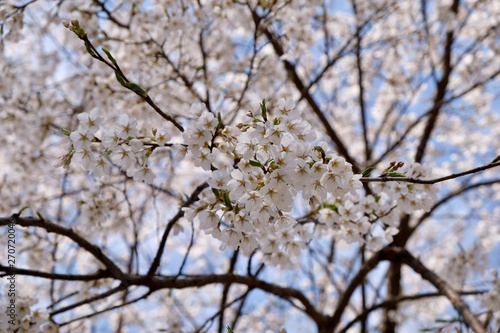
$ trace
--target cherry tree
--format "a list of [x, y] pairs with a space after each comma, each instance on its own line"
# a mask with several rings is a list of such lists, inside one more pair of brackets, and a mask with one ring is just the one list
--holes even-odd
[[500, 175], [500, 99], [500, 4], [493, 0], [412, 1], [408, 0], [213, 0], [85, 1], [9, 0], [0, 4], [1, 57], [0, 104], [0, 149], [1, 301], [0, 326], [2, 332], [340, 332], [461, 331], [487, 332], [500, 327]]

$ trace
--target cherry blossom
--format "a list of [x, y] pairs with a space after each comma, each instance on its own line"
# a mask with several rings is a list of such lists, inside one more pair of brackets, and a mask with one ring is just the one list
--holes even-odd
[[304, 1], [211, 0], [207, 1], [152, 0], [140, 4], [125, 0], [116, 5], [103, 1], [4, 1], [0, 5], [0, 144], [0, 199], [1, 245], [8, 251], [7, 237], [16, 232], [15, 268], [5, 259], [0, 265], [3, 276], [16, 275], [16, 289], [36, 288], [38, 300], [16, 294], [17, 318], [11, 328], [0, 311], [0, 331], [73, 332], [103, 329], [114, 331], [221, 332], [319, 332], [445, 330], [495, 331], [500, 324], [498, 276], [499, 156], [498, 32], [500, 8], [495, 1]]

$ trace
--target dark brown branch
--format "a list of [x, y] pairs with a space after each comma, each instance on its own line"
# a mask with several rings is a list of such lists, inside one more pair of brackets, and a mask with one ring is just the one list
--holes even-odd
[[[325, 128], [328, 135], [335, 144], [340, 155], [342, 155], [347, 161], [353, 165], [353, 169], [357, 172], [359, 171], [356, 160], [351, 156], [344, 143], [337, 133], [330, 124], [328, 120], [323, 113], [319, 106], [316, 102], [299, 76], [293, 64], [287, 60], [282, 60], [283, 63], [290, 79], [294, 84], [301, 95], [307, 102]], [[277, 56], [282, 57], [285, 53], [281, 44], [274, 34], [267, 28], [263, 28], [263, 32], [271, 44]], [[252, 14], [256, 25], [261, 19], [257, 13], [252, 9]]]
[[[132, 83], [127, 78], [121, 69], [118, 64], [113, 64], [104, 58], [91, 42], [86, 34], [84, 36], [79, 38], [87, 45], [91, 48], [94, 54], [92, 57], [104, 63], [109, 67], [123, 79], [125, 83]], [[166, 120], [170, 122], [177, 128], [182, 132], [184, 132], [184, 128], [172, 117], [168, 115], [162, 110], [158, 107], [147, 93], [142, 94], [128, 86], [125, 86], [126, 88], [135, 93], [140, 97], [148, 104], [162, 117]]]
[[[231, 285], [231, 283], [226, 283], [224, 286], [220, 303], [220, 310], [219, 323], [218, 332], [221, 333], [225, 330], [224, 324], [224, 319], [225, 311], [224, 311], [227, 307], [227, 301], [229, 292]], [[234, 271], [235, 267], [238, 257], [239, 253], [239, 249], [235, 251], [234, 251], [230, 261], [229, 269], [227, 274], [232, 274]]]
[[70, 324], [70, 323], [89, 318], [117, 309], [121, 308], [123, 307], [137, 302], [148, 297], [152, 294], [152, 291], [148, 291], [148, 292], [131, 300], [122, 303], [118, 305], [112, 306], [99, 311], [75, 318], [72, 319], [63, 323], [59, 324], [60, 327]]
[[416, 224], [412, 228], [412, 233], [426, 220], [433, 214], [435, 210], [450, 200], [466, 192], [479, 187], [485, 186], [489, 186], [500, 183], [500, 179], [495, 179], [491, 180], [477, 183], [471, 184], [465, 187], [463, 187], [449, 194], [441, 199], [432, 206], [429, 211], [425, 213], [421, 216]]
[[[206, 103], [206, 101], [195, 89], [192, 81], [191, 81], [182, 73], [180, 68], [176, 65], [165, 51], [164, 48], [165, 41], [161, 44], [153, 40], [153, 43], [161, 50], [157, 52], [159, 57], [160, 56], [167, 61], [168, 64], [170, 65], [177, 76], [183, 83], [186, 88], [191, 92], [196, 99], [203, 103]], [[208, 104], [207, 107], [208, 109]]]
[[358, 94], [358, 104], [360, 109], [363, 137], [365, 149], [365, 160], [368, 161], [371, 159], [371, 148], [368, 139], [367, 117], [366, 114], [366, 105], [364, 95], [364, 91], [363, 76], [364, 74], [362, 66], [361, 47], [362, 38], [361, 31], [362, 27], [359, 23], [359, 18], [356, 0], [351, 0], [351, 2], [356, 21], [356, 30], [355, 34], [356, 40], [356, 47], [355, 51], [356, 57], [356, 65], [358, 84], [359, 93]]
[[[423, 160], [427, 144], [429, 141], [438, 119], [448, 87], [449, 80], [453, 68], [452, 61], [452, 48], [454, 40], [454, 36], [453, 31], [448, 31], [446, 35], [446, 39], [444, 48], [444, 52], [442, 60], [442, 76], [437, 85], [437, 90], [434, 98], [433, 105], [430, 111], [430, 115], [419, 143], [415, 157], [415, 161], [420, 163]], [[450, 9], [456, 14], [458, 14], [459, 0], [454, 0], [454, 1]]]
[[327, 326], [328, 327], [327, 331], [332, 333], [335, 329], [340, 324], [341, 318], [348, 304], [351, 297], [356, 289], [362, 284], [369, 272], [375, 268], [382, 259], [381, 255], [382, 251], [375, 254], [369, 259], [365, 262], [356, 275], [350, 282], [348, 286], [344, 292], [340, 297], [337, 303], [336, 308], [331, 318], [329, 318]]
[[[392, 144], [388, 143], [387, 147], [383, 153], [370, 164], [374, 165], [380, 163], [386, 156], [395, 151], [397, 147], [404, 143], [406, 139], [413, 129], [417, 127], [425, 117], [429, 115], [428, 111], [420, 116], [414, 121], [410, 124], [407, 127], [401, 134], [398, 138], [394, 140]], [[383, 125], [378, 128], [375, 138], [376, 142], [377, 141], [383, 128]], [[387, 112], [382, 123], [384, 123], [388, 120], [389, 115]]]
[[11, 218], [0, 218], [0, 226], [4, 226], [9, 224], [14, 223], [23, 227], [36, 227], [44, 229], [49, 233], [55, 233], [66, 237], [72, 240], [92, 255], [106, 267], [112, 277], [121, 280], [123, 279], [123, 273], [117, 265], [108, 257], [102, 252], [100, 248], [94, 245], [82, 237], [72, 230], [46, 220], [38, 219], [40, 218], [22, 217], [13, 215]]
[[[442, 293], [421, 293], [423, 294], [407, 295], [400, 296], [394, 299], [387, 300], [381, 303], [376, 304], [367, 309], [364, 313], [362, 313], [357, 316], [342, 328], [338, 333], [345, 333], [349, 332], [349, 329], [369, 313], [373, 311], [404, 302], [429, 298], [438, 297], [443, 297]], [[483, 294], [487, 292], [487, 290], [477, 290], [475, 291], [456, 291], [460, 295], [474, 295]]]
[[[122, 28], [130, 29], [130, 22], [126, 24], [121, 22], [116, 18], [115, 18], [109, 10], [105, 7], [105, 3], [97, 0], [94, 0], [94, 3], [98, 4], [101, 9], [106, 15], [110, 21], [111, 21], [117, 25]], [[132, 10], [130, 20], [132, 19], [132, 15], [133, 11]], [[135, 4], [131, 5], [133, 6], [132, 9], [134, 8]]]
[[387, 182], [392, 181], [405, 182], [419, 184], [434, 184], [445, 181], [461, 177], [472, 174], [478, 173], [485, 170], [500, 166], [500, 162], [495, 162], [469, 170], [434, 179], [421, 179], [402, 177], [380, 177], [374, 178], [364, 177], [360, 178], [360, 182]]
[[0, 274], [0, 277], [2, 277], [13, 274], [18, 275], [30, 276], [37, 277], [54, 280], [77, 281], [94, 281], [100, 279], [113, 277], [106, 271], [100, 270], [92, 274], [83, 275], [71, 274], [61, 274], [45, 272], [27, 269], [15, 268], [0, 265], [0, 271], [6, 274]]
[[259, 289], [289, 301], [293, 304], [293, 300], [296, 300], [302, 304], [302, 309], [311, 319], [317, 323], [324, 323], [326, 319], [314, 306], [304, 294], [298, 290], [293, 288], [283, 287], [258, 279], [252, 276], [246, 276], [231, 274], [215, 275], [198, 275], [178, 277], [179, 276], [153, 276], [147, 277], [143, 276], [131, 275], [127, 275], [127, 281], [129, 285], [142, 285], [150, 288], [154, 290], [165, 289], [173, 289], [197, 288], [217, 283], [224, 284], [230, 283], [235, 284], [241, 284]]
[[384, 259], [390, 261], [403, 263], [410, 267], [424, 279], [431, 283], [435, 288], [451, 302], [453, 306], [461, 316], [466, 325], [468, 325], [475, 333], [486, 333], [486, 331], [482, 324], [474, 314], [470, 310], [466, 303], [462, 301], [458, 292], [453, 289], [446, 281], [442, 279], [431, 270], [425, 266], [416, 258], [411, 255], [407, 250], [396, 247], [388, 247], [384, 253]]
[[103, 293], [93, 296], [76, 303], [63, 307], [53, 311], [50, 316], [52, 316], [74, 309], [78, 307], [86, 305], [91, 303], [108, 297], [119, 292], [126, 290], [127, 288], [125, 285], [121, 284], [120, 285]]
[[198, 200], [198, 196], [201, 192], [204, 189], [209, 185], [205, 182], [197, 187], [186, 202], [185, 201], [178, 211], [176, 215], [171, 219], [167, 225], [164, 233], [160, 242], [159, 248], [155, 257], [147, 274], [149, 276], [154, 275], [156, 272], [160, 264], [161, 258], [163, 254], [170, 231], [180, 218], [184, 216], [184, 212], [182, 208], [188, 207], [196, 201]]
[[[75, 308], [110, 296], [116, 293], [127, 289], [128, 286], [136, 285], [148, 287], [152, 291], [163, 289], [180, 289], [196, 287], [219, 283], [224, 284], [232, 284], [230, 283], [242, 284], [252, 288], [257, 288], [282, 298], [291, 302], [295, 299], [299, 301], [303, 306], [303, 310], [316, 322], [324, 322], [325, 319], [321, 313], [316, 310], [312, 303], [308, 300], [306, 296], [296, 289], [281, 287], [258, 279], [252, 276], [243, 276], [231, 274], [219, 275], [195, 276], [187, 276], [183, 277], [175, 276], [168, 277], [158, 276], [146, 276], [122, 273], [115, 264], [111, 262], [109, 258], [105, 256], [99, 248], [91, 244], [75, 233], [71, 230], [47, 221], [33, 218], [0, 218], [0, 225], [6, 225], [15, 222], [19, 225], [26, 227], [30, 226], [37, 227], [68, 237], [92, 254], [108, 268], [110, 274], [102, 277], [115, 277], [122, 281], [119, 286], [103, 293], [81, 301], [53, 311], [52, 316]], [[57, 275], [46, 275], [42, 272], [36, 272], [29, 270], [22, 270], [18, 269], [16, 273], [48, 278], [55, 277], [60, 277]], [[208, 185], [202, 184], [197, 189], [190, 199], [183, 205], [186, 206], [192, 203], [203, 188]], [[174, 219], [169, 224], [171, 227], [178, 219]], [[180, 210], [181, 216], [184, 212]]]

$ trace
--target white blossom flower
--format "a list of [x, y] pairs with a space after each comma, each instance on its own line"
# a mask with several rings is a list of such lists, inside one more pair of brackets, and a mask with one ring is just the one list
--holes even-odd
[[112, 165], [105, 156], [101, 156], [96, 159], [96, 165], [93, 171], [96, 177], [101, 178], [110, 175], [110, 169]]
[[89, 149], [91, 145], [91, 143], [93, 139], [93, 135], [89, 132], [83, 128], [78, 128], [78, 130], [71, 133], [70, 135], [70, 139], [71, 139], [76, 150], [81, 149]]
[[137, 137], [138, 133], [137, 125], [137, 121], [135, 120], [130, 119], [128, 115], [126, 114], [122, 114], [119, 118], [117, 122], [117, 132], [118, 130], [117, 136], [122, 139], [126, 139], [130, 137], [134, 138]]
[[258, 144], [256, 139], [251, 136], [251, 133], [242, 133], [238, 141], [239, 141], [237, 145], [235, 150], [243, 159], [248, 160], [252, 159], [258, 147]]
[[143, 181], [147, 184], [152, 184], [156, 176], [154, 172], [148, 167], [147, 166], [143, 166], [139, 169], [134, 171], [127, 170], [127, 175], [132, 177], [136, 181]]
[[41, 332], [44, 333], [56, 333], [59, 331], [59, 327], [55, 324], [51, 322], [47, 322], [41, 326]]
[[80, 113], [77, 117], [79, 120], [79, 131], [81, 128], [81, 130], [91, 134], [95, 134], [99, 129], [100, 124], [103, 120], [103, 118], [99, 116], [99, 112], [98, 109], [94, 109], [89, 113], [85, 113], [87, 112]]
[[203, 230], [208, 229], [218, 228], [219, 222], [220, 222], [220, 218], [216, 212], [212, 210], [201, 210], [197, 216], [199, 221], [200, 221], [200, 226]]
[[121, 139], [120, 138], [115, 131], [111, 134], [112, 133], [105, 133], [105, 134], [102, 141], [103, 147], [108, 148], [106, 149], [114, 150], [119, 144]]
[[73, 161], [78, 164], [80, 164], [86, 169], [90, 171], [93, 171], [96, 165], [96, 162], [94, 154], [90, 149], [84, 148], [79, 150], [74, 154], [74, 156]]
[[237, 249], [240, 243], [242, 236], [241, 232], [240, 232], [233, 228], [227, 228], [222, 231], [222, 232], [220, 240], [226, 245], [233, 250]]
[[383, 248], [384, 244], [384, 241], [382, 237], [378, 236], [372, 236], [371, 239], [370, 237], [366, 243], [367, 250], [368, 249], [374, 252], [378, 251]]
[[243, 235], [243, 236], [240, 243], [240, 247], [243, 253], [248, 256], [258, 247], [258, 243], [254, 236], [253, 237], [249, 235]]
[[201, 103], [193, 103], [190, 108], [188, 115], [193, 117], [196, 118], [201, 118], [201, 117], [205, 111], [206, 113], [206, 108], [205, 104]]
[[113, 154], [112, 155], [112, 161], [117, 164], [120, 165], [123, 170], [126, 170], [130, 168], [135, 161], [134, 159], [134, 155], [132, 151], [130, 146], [126, 144], [121, 144], [119, 148], [115, 150]]
[[137, 153], [138, 153], [142, 150], [143, 146], [143, 142], [141, 140], [137, 139], [133, 138], [135, 139], [130, 140], [129, 145], [131, 149], [131, 151], [137, 155]]
[[214, 158], [214, 156], [213, 156], [208, 148], [204, 148], [199, 151], [199, 152], [198, 156], [194, 156], [195, 158], [194, 165], [202, 168], [205, 170], [209, 171], [211, 168], [211, 164]]
[[156, 131], [154, 136], [154, 140], [158, 145], [163, 146], [171, 139], [171, 136], [169, 132], [166, 128], [161, 128]]
[[227, 184], [228, 189], [231, 191], [231, 196], [235, 198], [241, 197], [245, 192], [251, 189], [251, 183], [247, 180], [247, 176], [238, 169], [236, 169], [231, 172], [231, 176], [232, 178]]
[[215, 170], [211, 172], [211, 175], [207, 182], [210, 186], [214, 188], [221, 189], [226, 188], [228, 181], [231, 179], [228, 171], [226, 170]]
[[299, 110], [295, 108], [295, 103], [291, 100], [287, 101], [283, 98], [281, 98], [278, 106], [274, 108], [273, 112], [276, 117], [280, 117], [283, 116], [288, 117], [292, 119], [296, 119], [300, 116], [300, 112]]

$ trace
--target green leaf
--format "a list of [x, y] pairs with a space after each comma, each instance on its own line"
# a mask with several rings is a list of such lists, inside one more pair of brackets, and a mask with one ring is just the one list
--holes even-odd
[[115, 72], [114, 70], [115, 76], [117, 80], [121, 85], [125, 87], [126, 82], [119, 72], [115, 70]]
[[259, 161], [253, 160], [249, 160], [249, 164], [252, 166], [261, 168], [263, 167], [261, 163]]
[[131, 82], [126, 82], [124, 86], [129, 89], [136, 93], [138, 95], [144, 98], [148, 97], [148, 95], [147, 93], [142, 87], [135, 83]]
[[102, 50], [107, 56], [110, 61], [111, 61], [114, 66], [118, 67], [116, 60], [114, 58], [108, 50], [103, 47]]
[[371, 166], [367, 168], [362, 172], [362, 176], [364, 177], [368, 177], [372, 171], [376, 169], [376, 166]]
[[218, 128], [223, 129], [224, 127], [224, 125], [221, 118], [221, 114], [219, 111], [217, 114], [218, 124]]
[[20, 216], [24, 210], [29, 209], [29, 206], [25, 206], [21, 208], [21, 209], [17, 215]]
[[107, 41], [109, 38], [109, 37], [106, 32], [107, 31], [105, 31], [101, 29], [99, 29], [99, 33], [101, 33]]
[[397, 172], [389, 172], [382, 174], [382, 177], [405, 177], [405, 175]]
[[232, 209], [232, 204], [229, 197], [229, 193], [228, 191], [224, 191], [223, 194], [224, 203], [228, 208]]
[[324, 149], [320, 146], [314, 146], [313, 150], [321, 153], [322, 155], [325, 154]]
[[266, 121], [267, 121], [267, 110], [265, 98], [264, 100], [263, 98], [260, 104], [260, 107], [262, 114], [263, 119]]
[[338, 207], [336, 205], [327, 203], [323, 203], [322, 206], [324, 208], [329, 209], [337, 213], [338, 213]]
[[216, 197], [217, 198], [221, 197], [220, 196], [220, 193], [218, 189], [214, 188], [211, 189], [213, 193]]
[[89, 54], [94, 58], [98, 58], [98, 57], [92, 48], [90, 43], [89, 42], [85, 40], [84, 43], [86, 49]]
[[226, 328], [228, 332], [229, 333], [234, 333], [233, 329], [229, 326], [226, 326]]
[[45, 219], [42, 214], [38, 211], [36, 211], [36, 213], [40, 220], [44, 221]]
[[106, 149], [103, 154], [104, 157], [109, 157], [113, 152], [113, 151], [107, 148]]
[[405, 177], [405, 175], [397, 172], [390, 172], [389, 175], [391, 177]]
[[438, 319], [433, 320], [437, 323], [449, 323], [450, 321], [451, 320], [436, 318]]
[[500, 155], [496, 157], [490, 164], [494, 164], [495, 163], [500, 162]]
[[80, 39], [85, 39], [86, 35], [86, 33], [84, 29], [80, 27], [73, 27], [72, 30]]
[[70, 136], [71, 132], [70, 130], [64, 128], [60, 128], [60, 132], [61, 131], [63, 135], [68, 136]]

